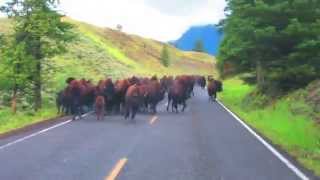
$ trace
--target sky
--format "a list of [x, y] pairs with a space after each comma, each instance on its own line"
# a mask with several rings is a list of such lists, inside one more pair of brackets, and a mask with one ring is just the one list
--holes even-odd
[[[136, 34], [144, 37], [151, 38], [161, 41], [177, 40], [189, 27], [194, 25], [215, 24], [224, 18], [224, 9], [226, 5], [225, 0], [60, 0], [60, 8], [63, 13], [75, 19], [103, 27], [115, 28], [120, 23], [123, 27], [123, 31], [132, 34]], [[0, 6], [3, 5], [5, 0], [0, 0]]]

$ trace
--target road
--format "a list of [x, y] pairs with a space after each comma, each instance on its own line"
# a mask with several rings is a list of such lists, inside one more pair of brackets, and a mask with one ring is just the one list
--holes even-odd
[[0, 140], [0, 180], [7, 180], [96, 180], [107, 179], [110, 174], [114, 174], [120, 180], [294, 180], [304, 178], [291, 169], [264, 145], [218, 103], [209, 103], [205, 91], [197, 88], [194, 97], [188, 101], [188, 107], [185, 113], [175, 114], [165, 112], [165, 101], [158, 106], [159, 112], [156, 116], [148, 115], [138, 115], [136, 124], [125, 122], [121, 116], [107, 116], [104, 121], [96, 121], [94, 117], [90, 115], [81, 120], [64, 123], [50, 129], [25, 133]]

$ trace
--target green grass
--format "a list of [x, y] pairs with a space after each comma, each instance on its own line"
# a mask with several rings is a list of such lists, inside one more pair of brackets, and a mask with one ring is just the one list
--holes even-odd
[[[263, 107], [257, 106], [257, 103], [247, 102], [248, 95], [256, 88], [245, 84], [239, 79], [235, 78], [224, 81], [224, 91], [221, 95], [221, 99], [225, 105], [238, 115], [251, 126], [258, 130], [262, 134], [276, 144], [288, 152], [307, 168], [314, 171], [318, 175], [320, 175], [320, 128], [312, 119], [310, 115], [312, 108], [302, 99], [297, 97], [298, 93], [294, 93], [278, 100], [270, 105]], [[264, 97], [258, 96], [249, 97], [251, 101], [260, 101]]]
[[41, 121], [52, 118], [57, 116], [57, 111], [55, 107], [45, 107], [40, 111], [35, 113], [33, 112], [29, 112], [25, 111], [21, 112], [22, 111], [18, 112], [14, 116], [9, 108], [5, 108], [0, 110], [0, 133], [4, 133], [9, 131], [12, 130], [24, 127], [24, 126], [32, 124]]

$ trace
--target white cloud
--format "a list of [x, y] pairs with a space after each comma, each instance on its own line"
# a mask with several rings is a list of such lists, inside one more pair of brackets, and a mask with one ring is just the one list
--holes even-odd
[[[70, 17], [93, 24], [101, 26], [114, 28], [117, 24], [121, 24], [125, 32], [136, 34], [146, 37], [164, 41], [172, 40], [176, 39], [189, 27], [196, 24], [200, 24], [217, 23], [224, 15], [223, 10], [225, 6], [225, 0], [60, 0], [62, 10]], [[0, 6], [2, 0], [0, 0]]]
[[201, 10], [201, 6], [202, 7], [208, 4], [209, 0], [188, 0], [186, 3], [186, 0], [160, 0], [162, 1], [156, 0], [145, 0], [145, 3], [150, 6], [155, 8], [164, 13], [166, 13], [170, 15], [189, 15], [197, 11]]

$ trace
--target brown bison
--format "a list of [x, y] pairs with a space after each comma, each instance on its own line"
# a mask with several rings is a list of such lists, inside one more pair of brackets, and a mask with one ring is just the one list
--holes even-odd
[[130, 85], [130, 83], [129, 81], [125, 79], [126, 80], [120, 80], [116, 81], [115, 85], [114, 89], [115, 88], [114, 104], [116, 112], [120, 112], [124, 105], [125, 101], [125, 96], [128, 89]]
[[214, 101], [216, 101], [217, 93], [222, 91], [223, 90], [223, 86], [221, 81], [216, 80], [212, 79], [211, 78], [208, 84], [207, 90], [208, 92], [209, 100]]
[[152, 78], [151, 82], [145, 85], [145, 91], [143, 95], [144, 100], [147, 111], [148, 110], [150, 105], [150, 107], [153, 114], [157, 113], [157, 107], [158, 103], [164, 99], [165, 91], [165, 89], [156, 78]]
[[165, 76], [160, 79], [161, 88], [162, 86], [165, 90], [166, 91], [168, 92], [169, 88], [173, 83], [174, 80], [172, 76], [167, 76], [169, 77]]
[[203, 76], [198, 76], [196, 79], [198, 85], [203, 89], [206, 87], [206, 78]]
[[99, 81], [99, 82], [96, 88], [96, 95], [102, 95], [105, 99], [105, 109], [106, 111], [111, 113], [116, 103], [115, 90], [114, 83], [113, 85], [112, 79], [109, 78], [109, 79]]
[[132, 121], [133, 121], [139, 108], [139, 107], [142, 103], [142, 95], [139, 88], [139, 85], [135, 84], [133, 85], [131, 85], [128, 89], [125, 96], [125, 106], [124, 104], [125, 110], [125, 119], [127, 119], [130, 117]]
[[186, 100], [190, 97], [188, 94], [188, 88], [184, 82], [184, 81], [175, 80], [170, 88], [169, 87], [168, 98], [167, 111], [169, 111], [169, 107], [171, 102], [172, 104], [172, 112], [174, 112], [174, 109], [177, 114], [179, 112], [178, 107], [179, 104], [183, 105], [183, 107], [182, 111], [183, 113], [187, 105], [186, 104]]
[[182, 76], [177, 76], [176, 79], [178, 81], [183, 85], [186, 90], [186, 92], [188, 96], [188, 98], [192, 96], [190, 95], [194, 95], [193, 89], [194, 90], [195, 81], [193, 77], [194, 76], [184, 75], [180, 75]]
[[105, 106], [105, 98], [102, 96], [97, 96], [95, 102], [95, 109], [97, 120], [102, 120], [104, 116]]
[[71, 81], [69, 77], [69, 83], [68, 85], [62, 94], [64, 100], [67, 101], [65, 104], [68, 104], [69, 107], [74, 120], [79, 116], [80, 119], [82, 117], [81, 116], [84, 112], [83, 108], [86, 106], [89, 109], [91, 109], [94, 102], [95, 93], [95, 88], [91, 83], [91, 82], [84, 79], [80, 80], [72, 80]]

